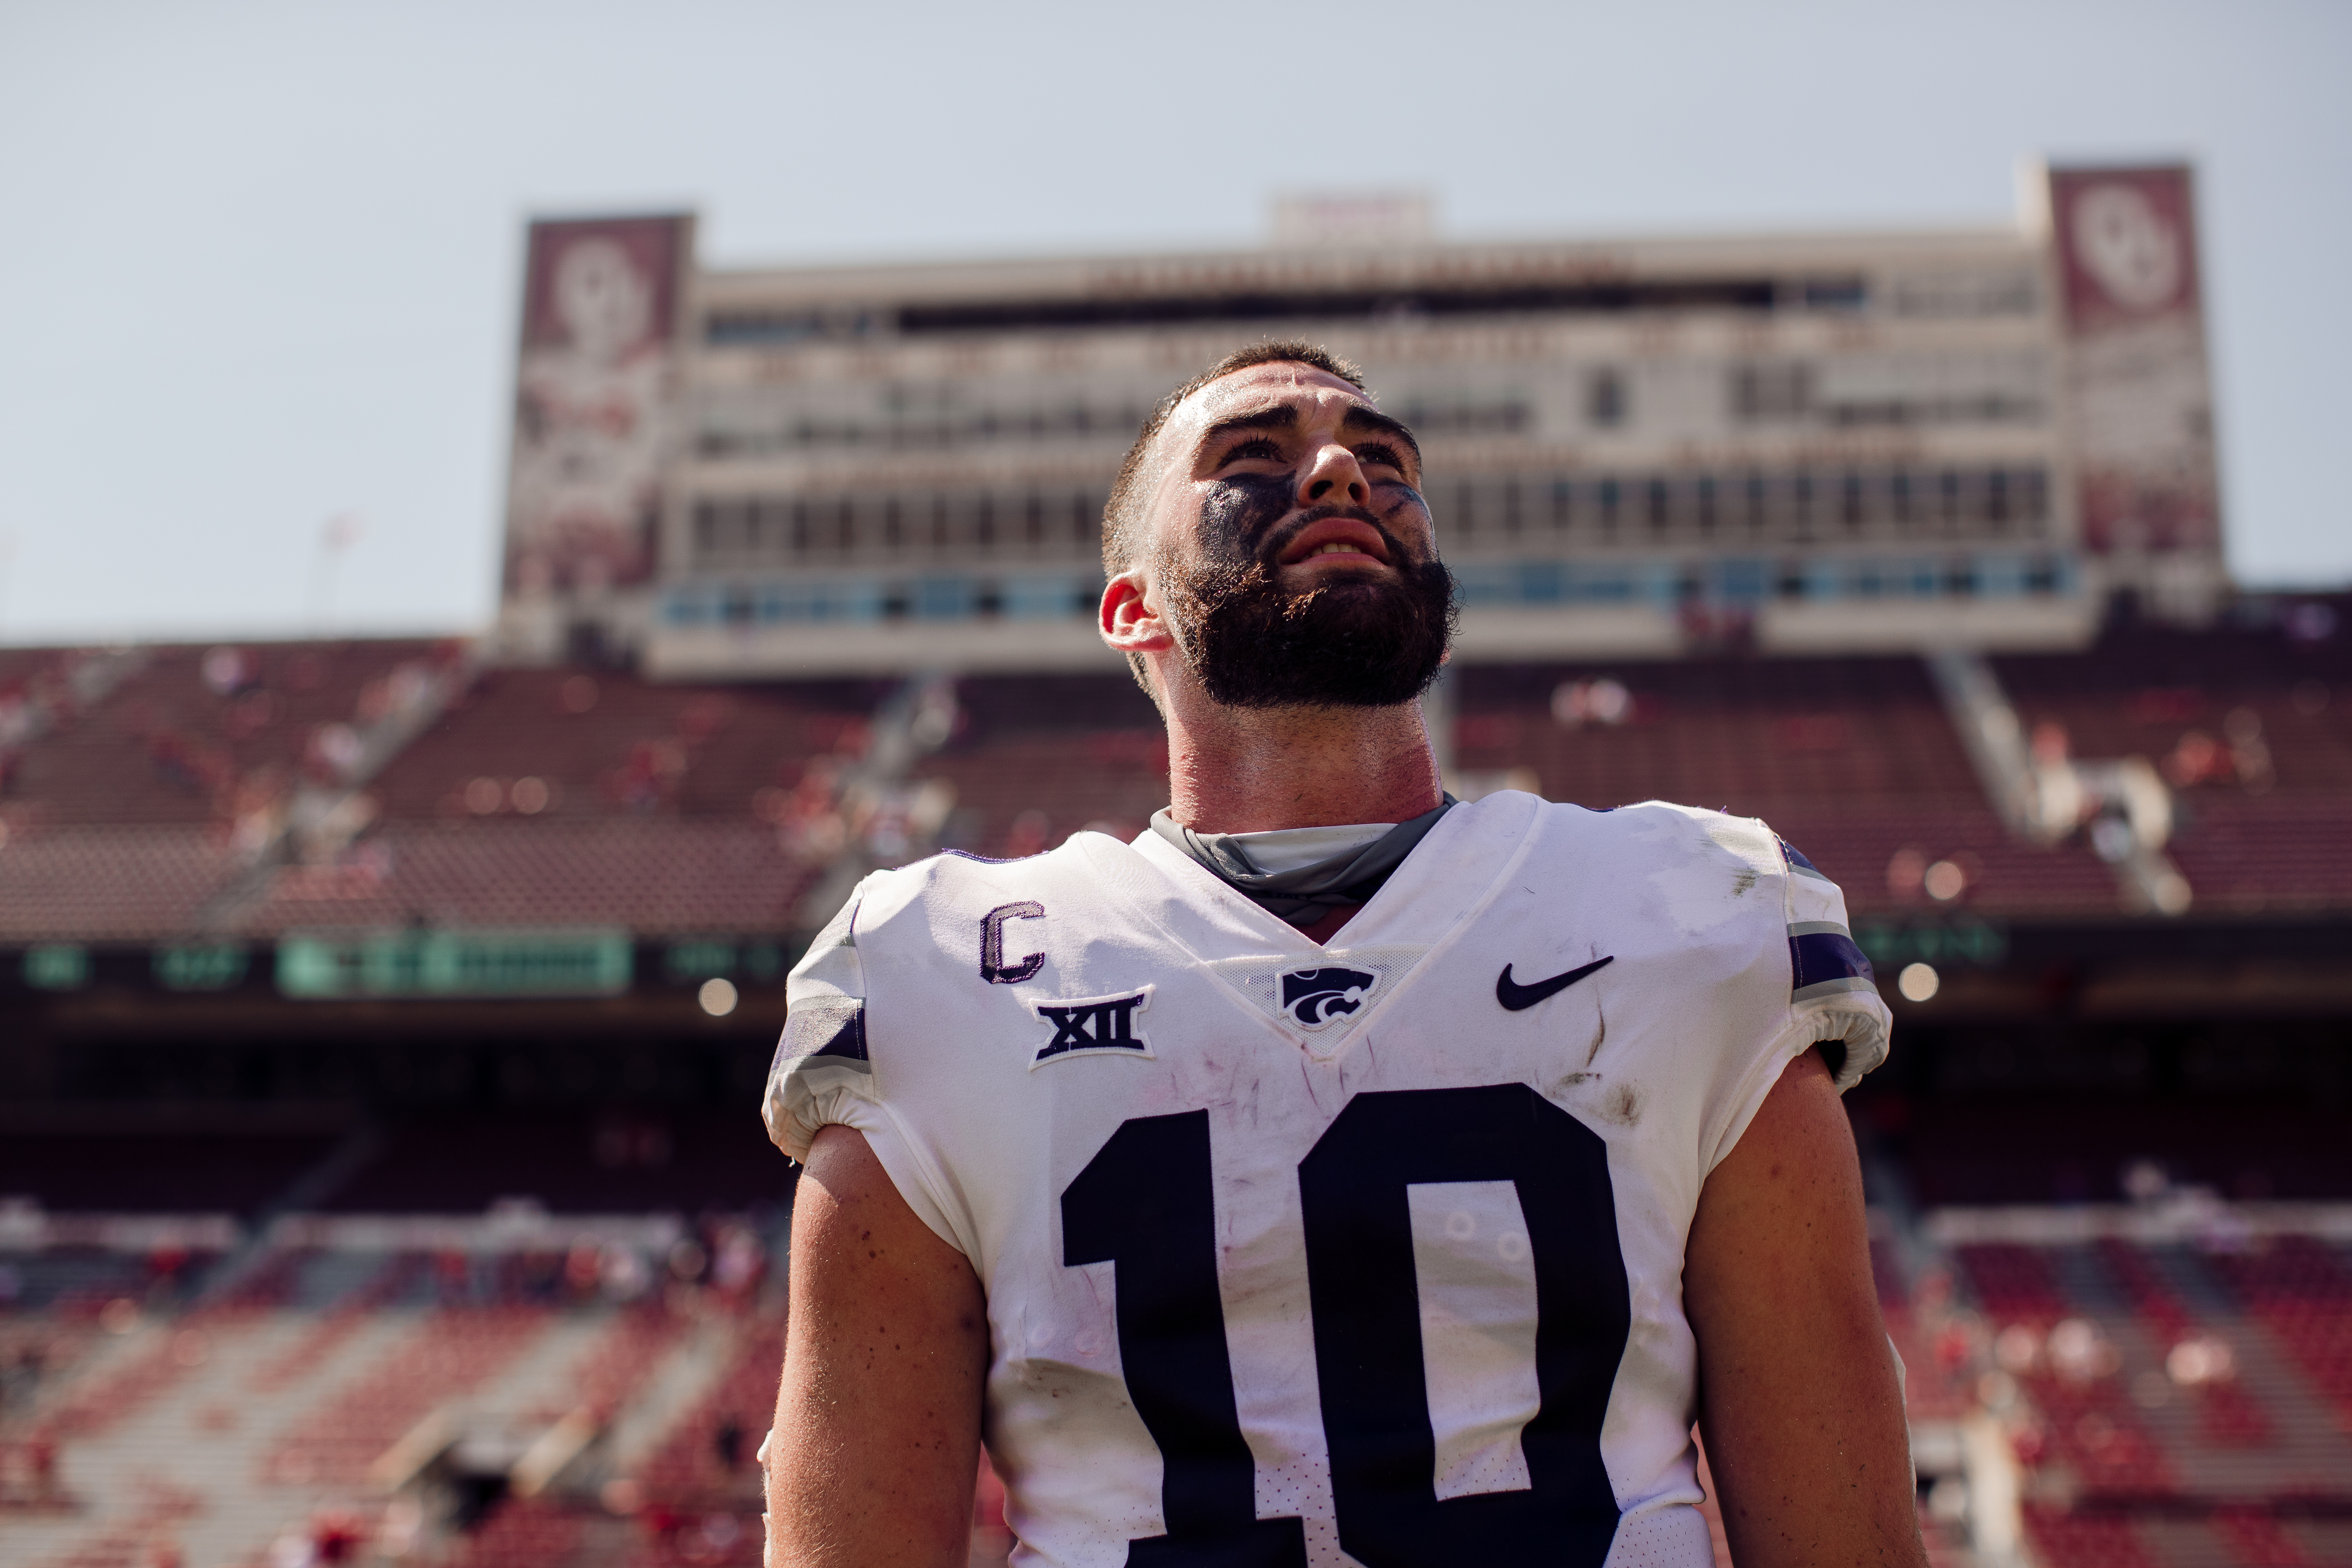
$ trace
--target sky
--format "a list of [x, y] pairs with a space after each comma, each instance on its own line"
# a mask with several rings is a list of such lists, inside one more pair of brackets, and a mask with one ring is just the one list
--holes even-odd
[[1276, 192], [1411, 187], [1434, 193], [1445, 238], [1561, 237], [2001, 223], [2011, 216], [2019, 162], [2189, 157], [2197, 164], [2231, 565], [2250, 586], [2352, 582], [2352, 489], [2343, 479], [2352, 330], [2352, 5], [2337, 0], [1737, 3], [973, 5], [407, 0], [402, 5], [0, 0], [0, 642], [457, 631], [485, 625], [493, 606], [523, 224], [530, 216], [694, 208], [707, 265], [968, 258], [1255, 245]]

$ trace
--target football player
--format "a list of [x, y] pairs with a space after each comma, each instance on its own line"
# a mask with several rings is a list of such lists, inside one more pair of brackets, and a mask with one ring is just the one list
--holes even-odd
[[1702, 1430], [1732, 1550], [1741, 1564], [1923, 1563], [1899, 1379], [1871, 1280], [1856, 1154], [1838, 1096], [1885, 1057], [1888, 1019], [1832, 885], [1759, 822], [1658, 803], [1598, 812], [1507, 792], [1461, 805], [1444, 795], [1417, 702], [1444, 660], [1454, 612], [1412, 437], [1342, 361], [1295, 342], [1239, 352], [1167, 398], [1129, 455], [1106, 511], [1101, 637], [1128, 659], [1167, 721], [1172, 801], [1132, 843], [1083, 832], [1050, 853], [1005, 863], [950, 853], [867, 878], [797, 966], [765, 1113], [776, 1142], [805, 1165], [794, 1210], [787, 1357], [768, 1460], [772, 1565], [961, 1563], [981, 1443], [1003, 1479], [1018, 1561], [1089, 1568], [1710, 1564], [1691, 1428]]

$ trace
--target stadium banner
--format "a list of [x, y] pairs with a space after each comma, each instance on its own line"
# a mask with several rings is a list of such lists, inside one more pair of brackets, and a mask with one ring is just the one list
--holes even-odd
[[627, 992], [635, 968], [630, 933], [616, 929], [296, 933], [286, 936], [278, 945], [276, 976], [279, 993], [294, 999], [610, 996]]
[[296, 999], [602, 997], [630, 992], [692, 992], [712, 978], [724, 978], [751, 993], [779, 992], [801, 944], [772, 932], [702, 932], [683, 936], [646, 937], [602, 926], [402, 930], [356, 928], [297, 930], [276, 941], [204, 938], [142, 943], [40, 942], [0, 949], [0, 995], [63, 997], [90, 993], [166, 999], [272, 993]]
[[692, 247], [691, 217], [658, 216], [534, 223], [530, 231], [522, 310], [505, 554], [505, 592], [509, 598], [588, 593], [641, 583], [653, 575], [662, 464]]
[[2184, 164], [2051, 170], [2049, 199], [2057, 258], [2079, 475], [2079, 513], [2084, 542], [2096, 554], [2219, 551], [2217, 479], [2191, 171]]

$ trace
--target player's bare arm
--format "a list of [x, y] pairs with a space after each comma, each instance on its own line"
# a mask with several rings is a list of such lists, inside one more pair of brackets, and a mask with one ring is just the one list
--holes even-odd
[[1690, 1234], [1685, 1279], [1685, 1310], [1699, 1341], [1702, 1430], [1727, 1536], [1740, 1568], [1924, 1563], [1903, 1405], [1870, 1270], [1861, 1184], [1851, 1131], [1830, 1074], [1817, 1052], [1808, 1050], [1790, 1064], [1738, 1143], [1707, 1178]]
[[980, 1433], [982, 1382], [989, 1356], [984, 1303], [971, 1265], [913, 1215], [858, 1132], [837, 1126], [821, 1131], [810, 1150], [794, 1205], [787, 1351], [767, 1465], [769, 1568], [942, 1568], [966, 1561]]

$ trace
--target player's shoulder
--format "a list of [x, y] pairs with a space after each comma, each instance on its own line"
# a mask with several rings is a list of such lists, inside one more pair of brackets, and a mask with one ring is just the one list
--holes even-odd
[[1762, 874], [1782, 875], [1787, 868], [1777, 835], [1762, 820], [1725, 811], [1661, 800], [1653, 800], [1591, 814], [1599, 830], [1662, 857], [1692, 856], [1740, 861]]
[[1081, 831], [1050, 851], [1015, 859], [994, 859], [958, 850], [945, 850], [901, 867], [874, 871], [857, 885], [835, 920], [845, 936], [863, 945], [912, 942], [927, 943], [935, 932], [955, 930], [992, 911], [1053, 899], [1058, 910], [1099, 900], [1110, 861], [1133, 853], [1126, 844], [1101, 833]]
[[1597, 811], [1567, 805], [1547, 805], [1543, 837], [1569, 873], [1625, 886], [1648, 886], [1679, 910], [1686, 894], [1726, 891], [1743, 907], [1759, 910], [1776, 905], [1799, 936], [1816, 925], [1843, 932], [1846, 917], [1843, 891], [1813, 862], [1759, 817], [1656, 800]]
[[1662, 859], [1696, 858], [1740, 861], [1762, 874], [1792, 877], [1822, 884], [1831, 881], [1809, 858], [1762, 819], [1659, 799], [1601, 810], [1552, 804], [1552, 819], [1589, 842], [1612, 844], [1623, 852]]
[[896, 868], [875, 872], [861, 886], [861, 896], [876, 913], [942, 901], [960, 902], [975, 897], [1016, 896], [1049, 889], [1060, 890], [1075, 880], [1083, 882], [1106, 854], [1126, 853], [1128, 846], [1104, 833], [1075, 832], [1058, 847], [1020, 858], [994, 858], [950, 848]]
[[[1585, 859], [1599, 858], [1618, 866], [1659, 868], [1695, 861], [1745, 868], [1759, 877], [1781, 878], [1793, 871], [1820, 876], [1760, 819], [1661, 799], [1604, 808], [1547, 801], [1538, 802], [1534, 823], [1539, 826], [1538, 843], [1553, 853]], [[1482, 813], [1499, 797], [1489, 796], [1476, 804]]]

